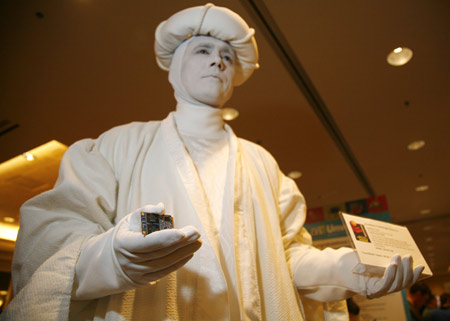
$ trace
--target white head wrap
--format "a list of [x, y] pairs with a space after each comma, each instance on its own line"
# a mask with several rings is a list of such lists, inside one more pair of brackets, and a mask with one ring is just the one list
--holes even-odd
[[178, 103], [189, 103], [195, 105], [204, 105], [204, 104], [192, 98], [185, 88], [181, 79], [181, 74], [183, 58], [188, 44], [194, 38], [190, 38], [182, 43], [178, 46], [173, 54], [169, 71], [169, 80], [174, 90], [175, 97]]
[[186, 40], [194, 36], [210, 36], [228, 43], [234, 48], [237, 59], [235, 80], [233, 85], [238, 86], [245, 82], [258, 66], [258, 52], [253, 28], [249, 28], [245, 21], [237, 14], [227, 8], [215, 6], [209, 3], [203, 6], [188, 8], [173, 15], [167, 20], [160, 23], [156, 30], [155, 37], [155, 52], [158, 65], [164, 70], [168, 71], [171, 66], [174, 53], [178, 46]]

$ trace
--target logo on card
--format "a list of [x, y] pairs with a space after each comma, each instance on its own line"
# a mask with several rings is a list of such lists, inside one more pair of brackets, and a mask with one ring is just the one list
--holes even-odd
[[359, 224], [353, 221], [350, 221], [350, 223], [351, 227], [356, 239], [362, 242], [366, 242], [370, 243], [371, 242], [370, 240], [363, 224]]

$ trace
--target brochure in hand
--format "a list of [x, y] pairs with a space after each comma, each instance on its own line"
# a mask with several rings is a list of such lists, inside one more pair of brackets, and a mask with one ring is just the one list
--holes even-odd
[[388, 266], [393, 255], [398, 254], [402, 256], [410, 254], [412, 256], [414, 266], [422, 265], [425, 267], [419, 279], [427, 278], [432, 276], [432, 272], [421, 253], [409, 231], [405, 226], [403, 226], [340, 212], [340, 216], [353, 247], [356, 251], [358, 255], [360, 263], [352, 272], [360, 274], [383, 274], [386, 267]]

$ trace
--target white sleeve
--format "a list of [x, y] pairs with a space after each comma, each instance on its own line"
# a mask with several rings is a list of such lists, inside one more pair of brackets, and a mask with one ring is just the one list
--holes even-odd
[[315, 300], [324, 302], [331, 301], [343, 300], [357, 293], [362, 295], [366, 295], [366, 288], [364, 276], [352, 273], [353, 268], [358, 264], [358, 259], [356, 253], [351, 248], [341, 248], [336, 250], [328, 248], [321, 250], [314, 248], [305, 249], [298, 257], [291, 261], [291, 267], [295, 284], [302, 295]]
[[94, 299], [136, 288], [145, 286], [132, 281], [121, 268], [114, 252], [113, 243], [115, 233], [120, 223], [117, 226], [104, 233], [94, 236], [86, 240], [82, 247], [80, 255], [75, 268], [75, 277], [72, 295], [72, 299], [81, 300]]
[[280, 173], [280, 185], [279, 200], [281, 216], [281, 228], [286, 255], [295, 284], [302, 295], [314, 300], [326, 302], [342, 300], [356, 293], [364, 292], [364, 280], [351, 272], [358, 262], [358, 258], [352, 249], [342, 248], [338, 250], [328, 249], [321, 251], [313, 247], [311, 236], [303, 226], [306, 219], [306, 208], [305, 201], [296, 184], [293, 180]]
[[376, 275], [366, 276], [354, 273], [354, 269], [359, 262], [356, 252], [349, 248], [342, 248], [335, 250], [328, 248], [321, 251], [313, 247], [311, 236], [303, 226], [306, 219], [306, 208], [304, 200], [294, 181], [280, 173], [279, 177], [280, 187], [279, 191], [280, 223], [286, 257], [296, 286], [301, 294], [313, 300], [326, 302], [343, 300], [355, 294], [359, 294], [371, 298], [379, 297], [394, 292], [399, 291], [412, 285], [418, 280], [424, 267], [421, 265], [414, 267], [413, 260], [410, 255], [401, 256], [397, 255], [392, 256], [390, 264], [386, 267], [384, 275]]
[[[115, 198], [117, 185], [113, 170], [105, 158], [97, 151], [94, 140], [86, 139], [76, 143], [69, 148], [62, 159], [59, 177], [53, 189], [41, 194], [25, 203], [21, 209], [21, 225], [15, 251], [13, 263], [13, 281], [15, 294], [19, 292], [29, 281], [38, 267], [62, 249], [72, 243], [76, 243], [93, 235], [100, 234], [114, 226], [111, 222], [115, 215], [116, 202]], [[78, 252], [71, 254], [76, 259]], [[70, 268], [67, 273], [74, 273]]]

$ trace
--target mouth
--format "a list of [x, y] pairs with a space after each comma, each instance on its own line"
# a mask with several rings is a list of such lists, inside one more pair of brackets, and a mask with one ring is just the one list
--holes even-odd
[[222, 81], [222, 80], [219, 76], [215, 75], [209, 75], [202, 77], [205, 78], [211, 78], [219, 80], [221, 83]]

